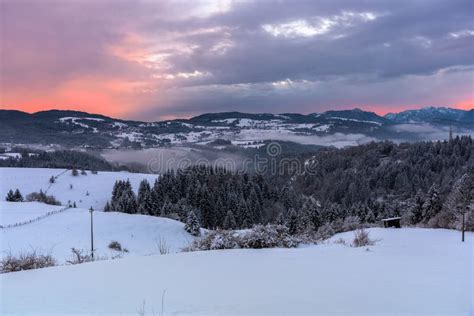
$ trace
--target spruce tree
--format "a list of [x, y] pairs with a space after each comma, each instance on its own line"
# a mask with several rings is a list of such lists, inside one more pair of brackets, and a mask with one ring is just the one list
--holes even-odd
[[149, 182], [145, 179], [140, 182], [137, 197], [137, 202], [140, 208], [142, 205], [147, 197], [150, 193], [151, 192], [151, 188]]
[[13, 202], [15, 202], [15, 198], [14, 193], [12, 189], [10, 189], [7, 194], [6, 199], [6, 201]]
[[434, 185], [432, 185], [427, 195], [427, 197], [423, 206], [423, 214], [424, 222], [426, 223], [440, 212], [442, 208], [442, 204], [437, 187]]
[[197, 217], [193, 211], [191, 211], [188, 215], [185, 225], [185, 230], [189, 233], [194, 236], [199, 236], [200, 234], [200, 226], [199, 221]]
[[107, 201], [105, 207], [104, 208], [104, 212], [110, 212], [111, 211], [109, 201]]
[[15, 202], [22, 202], [24, 201], [23, 197], [18, 188], [17, 188], [14, 193], [14, 198]]
[[286, 225], [288, 228], [290, 234], [292, 235], [296, 235], [298, 232], [299, 225], [298, 221], [298, 217], [296, 212], [295, 210], [291, 210]]
[[230, 210], [228, 210], [225, 218], [223, 224], [223, 228], [226, 230], [231, 230], [236, 228], [237, 226], [235, 218], [232, 211]]
[[414, 199], [414, 203], [411, 209], [411, 224], [415, 225], [419, 223], [420, 223], [423, 217], [424, 209], [424, 203], [425, 205], [424, 197], [421, 191], [422, 190], [419, 190], [416, 195]]

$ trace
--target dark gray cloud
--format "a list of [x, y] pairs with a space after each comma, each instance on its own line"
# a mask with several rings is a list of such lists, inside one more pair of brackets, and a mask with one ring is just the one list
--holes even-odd
[[20, 86], [33, 86], [46, 89], [70, 80], [92, 77], [133, 83], [139, 86], [126, 100], [134, 99], [136, 104], [116, 105], [129, 108], [130, 117], [148, 119], [172, 115], [184, 116], [211, 111], [315, 112], [331, 108], [362, 106], [381, 111], [428, 105], [452, 105], [472, 98], [474, 55], [474, 4], [471, 0], [369, 1], [191, 1], [83, 1], [67, 2], [2, 0], [1, 20], [2, 58], [0, 65], [3, 87], [14, 90]]

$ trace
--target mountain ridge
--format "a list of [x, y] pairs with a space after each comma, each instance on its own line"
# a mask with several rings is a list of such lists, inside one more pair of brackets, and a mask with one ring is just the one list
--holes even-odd
[[[382, 116], [372, 112], [359, 109], [341, 110], [332, 110], [319, 113], [302, 114], [296, 113], [285, 113], [281, 114], [230, 112], [206, 113], [186, 119], [177, 119], [151, 122], [117, 119], [103, 115], [79, 111], [63, 110], [50, 110], [31, 113], [14, 110], [0, 110], [0, 143], [19, 144], [56, 144], [73, 147], [114, 148], [133, 147], [156, 147], [190, 143], [206, 144], [218, 139], [230, 140], [237, 144], [246, 144], [275, 139], [305, 143], [318, 144], [323, 137], [328, 144], [332, 136], [340, 146], [375, 140], [394, 140], [401, 141], [437, 139], [446, 135], [449, 128], [453, 128], [458, 133], [474, 134], [474, 110], [465, 110], [429, 107], [417, 110], [409, 110]], [[433, 134], [427, 138], [426, 132]], [[418, 128], [416, 124], [424, 126]], [[431, 130], [426, 125], [432, 126]]]

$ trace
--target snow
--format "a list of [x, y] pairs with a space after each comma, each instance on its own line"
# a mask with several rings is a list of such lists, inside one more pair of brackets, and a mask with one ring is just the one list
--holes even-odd
[[6, 227], [4, 226], [12, 225], [34, 219], [44, 215], [50, 212], [58, 211], [62, 209], [62, 206], [55, 206], [37, 202], [12, 202], [0, 201], [0, 226]]
[[386, 221], [397, 220], [401, 219], [401, 217], [392, 217], [390, 218], [382, 219], [382, 221]]
[[360, 122], [365, 123], [372, 124], [380, 126], [382, 126], [382, 123], [374, 121], [361, 120], [348, 118], [338, 117], [330, 117], [331, 119], [335, 119], [345, 121]]
[[118, 122], [113, 122], [111, 125], [114, 127], [118, 127], [119, 129], [127, 127], [128, 125], [124, 123]]
[[116, 136], [120, 138], [127, 138], [131, 141], [139, 142], [141, 141], [143, 137], [143, 133], [135, 132], [122, 132], [116, 135]]
[[322, 132], [328, 132], [332, 125], [328, 124], [322, 124], [324, 125], [315, 126], [314, 129], [315, 131]]
[[[364, 248], [354, 248], [330, 242], [324, 244], [293, 249], [229, 250], [173, 254], [161, 256], [131, 257], [119, 260], [104, 261], [72, 266], [63, 266], [1, 275], [2, 295], [1, 313], [47, 315], [58, 314], [137, 315], [144, 302], [147, 314], [160, 313], [162, 296], [165, 289], [163, 315], [393, 315], [467, 315], [473, 313], [473, 234], [468, 232], [465, 244], [460, 242], [460, 233], [456, 231], [425, 229], [370, 229], [371, 237], [380, 240], [368, 251]], [[353, 233], [344, 233], [333, 238], [353, 239]]]
[[[63, 118], [59, 118], [59, 120], [61, 123], [65, 123], [69, 124], [70, 123], [80, 126], [84, 128], [91, 128], [91, 127], [84, 123], [78, 122], [76, 121], [79, 120], [86, 120], [100, 122], [104, 121], [104, 119], [88, 117], [61, 117]], [[98, 129], [97, 128], [93, 128], [92, 127], [94, 133], [98, 133]]]
[[[71, 175], [71, 172], [64, 169], [32, 168], [0, 168], [0, 198], [3, 200], [9, 190], [18, 188], [24, 197], [31, 192], [37, 192], [41, 189], [49, 195], [52, 195], [64, 205], [68, 205], [68, 201], [75, 202], [78, 207], [88, 209], [92, 207], [96, 210], [102, 210], [106, 203], [110, 198], [114, 183], [118, 180], [125, 180], [129, 179], [136, 193], [141, 179], [146, 179], [153, 185], [157, 175], [122, 172], [104, 172], [100, 171], [95, 175], [87, 171], [87, 175], [79, 175], [75, 177]], [[49, 180], [52, 175], [58, 176], [54, 184], [49, 184]], [[71, 183], [73, 187], [70, 189]]]
[[237, 118], [229, 118], [225, 119], [220, 119], [212, 120], [213, 123], [222, 123], [231, 124], [236, 123], [234, 122], [238, 120]]
[[[159, 254], [158, 242], [163, 239], [170, 248], [170, 252], [177, 252], [191, 243], [194, 238], [184, 230], [184, 224], [174, 220], [164, 218], [141, 215], [134, 215], [112, 212], [94, 212], [94, 241], [95, 253], [99, 256], [106, 256], [110, 258], [116, 253], [108, 248], [108, 244], [113, 240], [120, 242], [122, 246], [129, 250], [126, 256]], [[0, 229], [1, 247], [0, 257], [11, 251], [16, 254], [34, 249], [50, 254], [62, 264], [70, 257], [72, 247], [90, 252], [90, 212], [86, 209], [76, 209], [70, 208], [63, 212], [48, 216], [36, 222], [13, 228]], [[23, 213], [32, 207], [25, 205], [25, 210], [20, 209]], [[16, 203], [21, 205], [30, 203]], [[1, 212], [5, 212], [2, 207]]]
[[21, 158], [21, 153], [2, 153], [4, 154], [0, 154], [0, 160], [4, 160], [12, 158], [14, 159], [18, 159]]

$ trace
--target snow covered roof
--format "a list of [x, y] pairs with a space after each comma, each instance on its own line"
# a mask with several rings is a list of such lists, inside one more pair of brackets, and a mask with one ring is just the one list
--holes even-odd
[[402, 218], [400, 217], [394, 217], [390, 218], [382, 219], [382, 221], [398, 220], [399, 220]]

